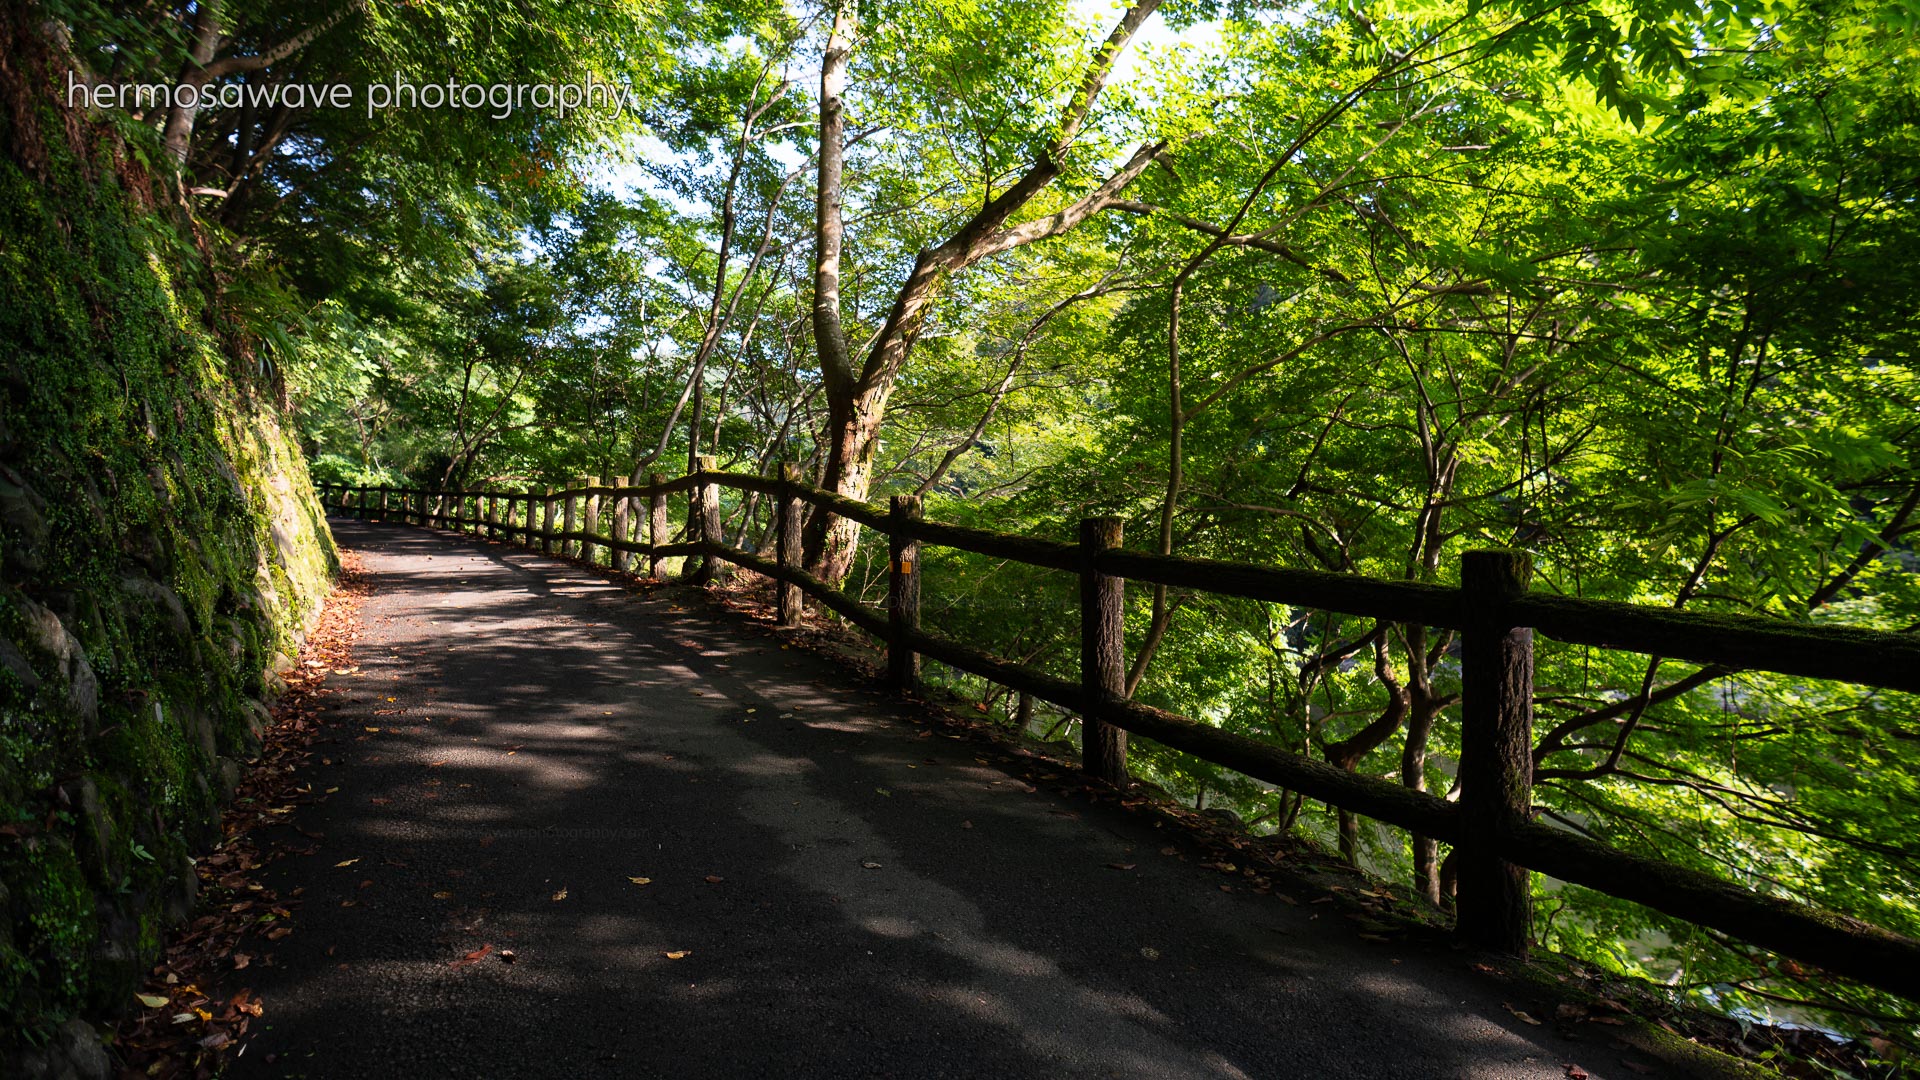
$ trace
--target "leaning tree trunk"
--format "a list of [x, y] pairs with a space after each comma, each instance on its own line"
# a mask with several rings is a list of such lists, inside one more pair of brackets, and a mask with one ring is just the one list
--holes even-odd
[[[878, 388], [850, 400], [838, 397], [829, 402], [829, 453], [825, 475], [826, 485], [834, 493], [850, 499], [865, 501], [873, 478], [873, 464], [887, 396], [886, 388]], [[814, 515], [806, 539], [806, 557], [809, 571], [826, 582], [842, 582], [851, 569], [862, 529], [858, 522], [842, 516], [819, 513]]]

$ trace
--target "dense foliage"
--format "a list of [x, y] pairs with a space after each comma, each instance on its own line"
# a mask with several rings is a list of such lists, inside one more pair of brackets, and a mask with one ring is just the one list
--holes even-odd
[[[325, 479], [528, 485], [679, 470], [698, 454], [761, 473], [789, 460], [846, 495], [925, 494], [931, 517], [1062, 537], [1087, 513], [1120, 513], [1134, 546], [1415, 581], [1452, 581], [1463, 549], [1507, 545], [1533, 554], [1539, 589], [1650, 604], [1912, 631], [1920, 621], [1917, 325], [1920, 296], [1920, 24], [1895, 0], [1595, 4], [1411, 0], [1371, 5], [1065, 4], [1048, 0], [922, 0], [869, 6], [521, 4], [507, 23], [487, 4], [324, 6], [264, 0], [234, 10], [226, 55], [259, 55], [289, 27], [325, 24], [294, 71], [281, 62], [221, 77], [368, 79], [393, 66], [478, 80], [594, 75], [640, 88], [639, 118], [307, 115], [276, 136], [257, 116], [205, 115], [181, 160], [246, 265], [277, 291], [256, 308]], [[1536, 698], [1538, 812], [1566, 827], [1900, 930], [1920, 933], [1920, 738], [1911, 697], [1543, 642]], [[1458, 746], [1458, 650], [1448, 634], [1300, 609], [1141, 589], [1128, 616], [1131, 694], [1410, 787], [1446, 792]], [[1715, 1004], [1913, 1039], [1912, 1008], [1592, 893], [1540, 882], [1540, 940]], [[1069, 581], [955, 555], [930, 556], [928, 619], [1009, 656], [1071, 674], [1075, 615]], [[1144, 745], [1134, 768], [1173, 793], [1317, 838], [1444, 905], [1452, 885], [1445, 852]], [[874, 553], [823, 522], [809, 537], [816, 567], [870, 589]], [[150, 8], [75, 8], [75, 42], [99, 50]], [[179, 34], [113, 60], [181, 71]], [[760, 543], [764, 508], [740, 505], [729, 527]], [[1042, 711], [1035, 733], [1072, 730]], [[1011, 718], [1018, 704], [974, 684]]]

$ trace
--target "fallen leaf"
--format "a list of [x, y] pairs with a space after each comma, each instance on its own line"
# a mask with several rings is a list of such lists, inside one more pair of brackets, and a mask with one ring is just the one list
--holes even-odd
[[488, 943], [479, 948], [452, 962], [451, 966], [457, 967], [477, 963], [492, 951], [492, 945]]
[[890, 797], [892, 793], [887, 788], [876, 788], [875, 790], [879, 795]]
[[861, 864], [863, 868], [870, 869], [878, 869], [882, 868], [882, 864], [874, 861], [865, 861]]
[[567, 900], [568, 895], [568, 889], [563, 887], [553, 894], [551, 899], [556, 902]]
[[675, 960], [683, 958], [690, 955], [690, 950], [680, 950], [676, 951], [669, 951], [662, 953], [666, 958]]
[[724, 883], [725, 878], [718, 875], [709, 875], [704, 878], [705, 883], [714, 884]]
[[1157, 960], [1160, 956], [1159, 950], [1149, 947], [1143, 947], [1138, 951], [1142, 957], [1149, 960]]
[[1136, 864], [1130, 863], [1110, 862], [1105, 865], [1109, 868], [1125, 871], [1130, 871], [1136, 868]]
[[1503, 1007], [1518, 1019], [1527, 1024], [1537, 1026], [1541, 1026], [1542, 1022], [1534, 1018], [1524, 1011], [1515, 1007], [1510, 1003], [1503, 1003]]
[[144, 1005], [150, 1008], [163, 1008], [168, 1004], [170, 999], [164, 996], [144, 994], [136, 994], [137, 999]]
[[973, 829], [974, 827], [973, 823], [969, 820], [964, 820], [961, 824], [961, 828], [966, 829]]
[[440, 891], [433, 894], [433, 898], [439, 900], [449, 900], [453, 898], [453, 893], [449, 891]]
[[1564, 1066], [1566, 1080], [1588, 1080], [1590, 1074], [1585, 1070], [1576, 1064], [1569, 1063]]
[[375, 726], [367, 726], [363, 729], [369, 733], [379, 733], [382, 728]]
[[241, 954], [235, 954], [232, 958], [235, 970], [243, 970], [249, 966], [252, 958], [249, 954], [239, 953]]
[[652, 879], [648, 877], [640, 876], [630, 876], [628, 879], [631, 883], [644, 886], [651, 883]]
[[1612, 1026], [1624, 1026], [1627, 1022], [1619, 1017], [1590, 1017], [1587, 1022]]
[[360, 857], [355, 857], [339, 862], [335, 864], [336, 868], [343, 868], [351, 866], [360, 861]]

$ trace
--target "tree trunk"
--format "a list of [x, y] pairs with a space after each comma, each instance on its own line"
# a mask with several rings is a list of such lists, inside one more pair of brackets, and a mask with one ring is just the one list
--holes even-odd
[[[1127, 163], [1094, 190], [1051, 215], [1009, 227], [1006, 222], [1051, 186], [1102, 90], [1116, 58], [1162, 0], [1136, 0], [1100, 48], [1090, 57], [1077, 93], [1067, 105], [1053, 140], [1036, 154], [1025, 173], [995, 195], [944, 241], [922, 250], [860, 366], [855, 367], [840, 314], [840, 262], [844, 239], [843, 180], [847, 125], [843, 98], [856, 23], [852, 0], [842, 0], [836, 8], [820, 68], [819, 141], [816, 193], [813, 329], [830, 414], [823, 485], [841, 496], [865, 501], [871, 483], [878, 432], [892, 386], [912, 350], [925, 316], [952, 274], [990, 256], [1068, 232], [1105, 207], [1152, 162], [1164, 144], [1141, 146]], [[860, 526], [821, 512], [807, 530], [808, 569], [830, 583], [842, 580], [852, 564]]]
[[[829, 490], [844, 497], [864, 501], [869, 491], [888, 387], [846, 401], [834, 396], [829, 401], [829, 451], [826, 472]], [[841, 582], [851, 569], [861, 530], [859, 522], [835, 515], [816, 513], [809, 524], [806, 548], [808, 570], [824, 581]]]

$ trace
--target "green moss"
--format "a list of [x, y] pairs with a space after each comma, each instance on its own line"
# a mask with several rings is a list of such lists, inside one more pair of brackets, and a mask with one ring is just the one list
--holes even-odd
[[37, 970], [42, 995], [55, 1001], [72, 1000], [84, 990], [89, 948], [97, 929], [94, 896], [78, 857], [70, 846], [58, 841], [39, 844], [21, 860], [22, 869], [18, 874], [18, 888], [25, 902], [24, 942], [16, 929], [16, 943]]
[[[276, 653], [292, 653], [325, 594], [338, 562], [297, 450], [280, 427], [272, 387], [254, 381], [254, 365], [208, 328], [231, 326], [201, 265], [190, 225], [122, 184], [129, 176], [104, 129], [69, 125], [49, 101], [29, 117], [35, 139], [11, 129], [22, 114], [0, 109], [0, 148], [45, 144], [46, 159], [25, 163], [0, 154], [0, 294], [27, 300], [0, 306], [0, 465], [39, 501], [35, 528], [0, 523], [0, 633], [31, 668], [30, 679], [0, 665], [0, 821], [39, 824], [57, 809], [54, 829], [0, 851], [0, 903], [9, 915], [0, 945], [0, 1044], [95, 1002], [126, 999], [114, 985], [158, 951], [184, 855], [206, 841], [219, 783], [213, 754], [241, 757], [250, 743], [243, 706]], [[34, 644], [50, 616], [80, 649], [98, 685], [94, 708], [76, 704], [59, 650]], [[12, 72], [59, 76], [44, 54], [7, 41]], [[76, 810], [83, 786], [94, 810]]]

